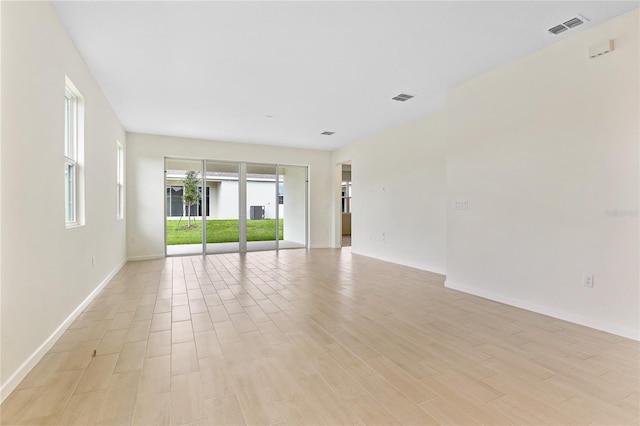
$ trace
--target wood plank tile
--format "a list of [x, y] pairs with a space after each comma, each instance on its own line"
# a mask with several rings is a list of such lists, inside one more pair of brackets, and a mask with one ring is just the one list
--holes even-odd
[[59, 420], [59, 424], [70, 425], [85, 425], [94, 424], [97, 420], [99, 414], [106, 394], [106, 389], [83, 393], [73, 395], [65, 409]]
[[342, 400], [352, 399], [366, 393], [363, 387], [345, 370], [332, 358], [327, 353], [322, 353], [313, 360], [315, 368], [318, 372], [331, 387], [337, 396]]
[[317, 425], [322, 424], [321, 418], [306, 397], [302, 393], [297, 393], [289, 398], [281, 400], [276, 403], [282, 418], [283, 424], [294, 425]]
[[171, 354], [171, 345], [172, 347], [171, 338], [171, 330], [166, 330], [150, 333], [149, 335], [145, 356], [146, 358], [159, 356]]
[[391, 416], [389, 412], [382, 407], [379, 402], [374, 399], [371, 395], [367, 394], [355, 398], [347, 402], [348, 405], [351, 411], [357, 418], [359, 424], [370, 425], [388, 425], [397, 424], [398, 420]]
[[322, 423], [329, 424], [352, 424], [357, 421], [357, 417], [352, 413], [347, 404], [339, 399], [325, 380], [318, 374], [309, 376], [296, 379], [296, 381], [309, 401], [313, 401], [317, 412], [322, 417]]
[[74, 347], [60, 363], [57, 370], [59, 371], [85, 369], [92, 358], [93, 353], [101, 342], [97, 339], [92, 341], [82, 342], [77, 343]]
[[198, 355], [198, 358], [206, 358], [222, 354], [218, 340], [214, 330], [210, 330], [212, 331], [207, 331], [195, 333], [194, 334], [195, 341]]
[[172, 307], [172, 322], [176, 322], [187, 321], [191, 320], [191, 314], [188, 303], [184, 305], [180, 305]]
[[402, 424], [431, 424], [435, 425], [439, 422], [418, 407], [418, 406], [407, 399], [394, 387], [388, 382], [378, 375], [373, 375], [362, 379], [359, 381], [376, 400], [381, 401], [381, 405], [395, 418]]
[[171, 396], [170, 391], [156, 395], [150, 395], [137, 398], [134, 410], [134, 414], [132, 420], [132, 424], [139, 425], [171, 425]]
[[166, 312], [162, 313], [156, 313], [153, 315], [151, 324], [150, 328], [150, 332], [162, 331], [167, 330], [171, 330], [171, 312]]
[[443, 288], [444, 276], [349, 254], [350, 250], [328, 250], [257, 252], [199, 257], [180, 257], [128, 263], [77, 318], [34, 369], [0, 406], [3, 424], [226, 424], [427, 424], [437, 422], [444, 424], [640, 424], [640, 344], [635, 341]]
[[232, 376], [227, 367], [225, 359], [220, 355], [207, 358], [199, 359], [199, 365], [200, 375], [205, 397], [208, 399], [216, 399], [230, 394], [234, 392], [233, 385]]
[[105, 395], [103, 404], [97, 419], [97, 423], [121, 419], [132, 415], [135, 406], [137, 387], [140, 371], [126, 371], [128, 372], [117, 373], [112, 376], [110, 383]]
[[171, 357], [171, 374], [174, 375], [183, 374], [193, 372], [197, 372], [199, 368], [198, 360], [195, 342], [185, 342], [181, 343], [172, 344]]
[[363, 378], [375, 374], [377, 372], [366, 363], [345, 347], [337, 343], [325, 345], [324, 349], [328, 353], [347, 371], [356, 379]]
[[93, 357], [88, 366], [84, 371], [80, 381], [75, 391], [76, 394], [94, 391], [107, 388], [117, 362], [119, 354], [111, 354]]
[[203, 313], [198, 313], [192, 314], [192, 322], [194, 333], [213, 330], [213, 325], [209, 316], [208, 311]]
[[225, 344], [234, 342], [238, 342], [242, 340], [239, 334], [231, 321], [225, 321], [223, 322], [218, 322], [214, 323], [214, 328], [220, 344]]
[[277, 408], [267, 392], [264, 385], [259, 377], [256, 377], [249, 374], [244, 374], [233, 377], [233, 386], [235, 394], [238, 398], [246, 420], [248, 424], [263, 424], [268, 425], [280, 422], [281, 418]]
[[253, 361], [253, 365], [261, 374], [265, 387], [274, 401], [279, 401], [291, 398], [301, 392], [287, 368], [280, 360], [274, 357], [270, 357]]
[[171, 384], [171, 357], [168, 355], [151, 358], [145, 358], [138, 385], [137, 398], [169, 392]]
[[255, 325], [251, 320], [247, 314], [243, 310], [242, 312], [231, 314], [229, 316], [235, 327], [238, 332], [242, 333], [250, 331], [256, 331], [257, 329]]
[[222, 396], [218, 398], [205, 400], [205, 410], [209, 424], [234, 426], [239, 425], [246, 425], [247, 423], [245, 419], [239, 402], [235, 394], [229, 394], [231, 395]]
[[191, 341], [194, 339], [193, 334], [193, 329], [191, 321], [184, 321], [180, 322], [172, 322], [172, 331], [171, 335], [172, 339], [172, 343], [179, 343]]
[[61, 363], [67, 358], [68, 354], [65, 352], [56, 352], [52, 353], [47, 353], [20, 383], [16, 389], [18, 390], [36, 387], [45, 386], [55, 374]]
[[119, 353], [121, 350], [128, 332], [126, 329], [116, 330], [108, 331], [105, 335], [102, 340], [97, 347], [96, 350], [97, 355], [103, 355], [108, 354]]
[[179, 375], [173, 375], [171, 378], [171, 424], [180, 425], [196, 422], [205, 418], [204, 405], [204, 396], [199, 372], [192, 372]]
[[123, 372], [142, 369], [147, 343], [146, 341], [137, 341], [135, 342], [125, 343], [119, 355], [114, 371], [114, 373], [121, 373]]
[[437, 394], [431, 390], [411, 375], [386, 358], [369, 359], [368, 364], [381, 376], [407, 397], [411, 401], [417, 404], [436, 398]]
[[439, 397], [420, 404], [420, 405], [427, 413], [438, 421], [442, 425], [480, 425], [480, 423], [446, 400]]

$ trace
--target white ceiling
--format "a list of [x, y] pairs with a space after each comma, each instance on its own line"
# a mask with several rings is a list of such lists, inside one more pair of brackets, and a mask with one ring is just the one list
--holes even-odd
[[[424, 115], [444, 105], [447, 88], [533, 52], [639, 6], [638, 2], [592, 1], [492, 2], [303, 2], [139, 2], [115, 1], [107, 2], [54, 2], [54, 7], [127, 131], [230, 141], [331, 150]], [[577, 15], [584, 15], [591, 22], [554, 37], [546, 30]], [[390, 99], [401, 92], [416, 96], [403, 104]], [[321, 136], [322, 131], [335, 131], [334, 136]]]

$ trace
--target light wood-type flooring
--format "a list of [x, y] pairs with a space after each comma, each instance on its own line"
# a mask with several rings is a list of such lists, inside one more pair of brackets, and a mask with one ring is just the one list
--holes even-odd
[[2, 424], [145, 424], [149, 425], [300, 424], [421, 424], [639, 425], [639, 343], [627, 339], [443, 288], [443, 276], [351, 254], [350, 249], [322, 249], [185, 257], [128, 263], [80, 316], [1, 406]]

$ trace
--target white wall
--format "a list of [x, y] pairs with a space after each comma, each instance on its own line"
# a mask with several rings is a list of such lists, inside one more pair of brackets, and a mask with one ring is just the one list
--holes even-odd
[[270, 182], [258, 181], [252, 181], [248, 179], [247, 182], [247, 210], [246, 215], [247, 219], [250, 219], [250, 206], [265, 206], [265, 219], [275, 219], [276, 215], [276, 206], [278, 206], [276, 199], [276, 184], [275, 180]]
[[[121, 266], [125, 259], [125, 221], [116, 219], [116, 139], [126, 146], [126, 134], [48, 2], [1, 2], [2, 60], [1, 98], [2, 112], [1, 203], [3, 207], [1, 221], [2, 232], [0, 244], [2, 254], [1, 347], [1, 368], [2, 398], [9, 392], [48, 349], [57, 336], [56, 332], [93, 291]], [[65, 74], [69, 77], [85, 98], [85, 225], [72, 229], [65, 229], [63, 173], [64, 167], [64, 96]], [[91, 256], [96, 256], [96, 266], [91, 266]]]
[[[334, 152], [333, 163], [337, 164], [350, 160], [353, 191], [352, 204], [352, 252], [440, 273], [445, 273], [446, 212], [445, 111], [439, 111], [419, 120], [394, 128]], [[341, 235], [340, 218], [341, 205], [340, 197], [341, 167], [336, 166], [333, 173], [334, 233], [338, 239]]]
[[[639, 186], [639, 75], [638, 14], [636, 10], [461, 85], [450, 91], [447, 104], [448, 122], [447, 170], [448, 192], [447, 286], [634, 338], [639, 339], [639, 228], [637, 215]], [[590, 60], [586, 53], [589, 46], [607, 39], [615, 39], [615, 52]], [[631, 210], [631, 217], [608, 217], [605, 212], [612, 209]], [[583, 287], [583, 274], [595, 274], [595, 288]], [[452, 210], [455, 200], [468, 200], [468, 210]], [[354, 164], [354, 172], [359, 179], [360, 168]]]
[[[2, 90], [3, 86], [2, 79], [2, 66], [3, 56], [0, 48], [0, 310], [2, 305], [2, 289], [3, 283], [2, 279], [3, 275], [2, 270], [2, 213], [2, 195], [3, 191], [2, 182], [3, 182], [2, 175], [3, 142], [2, 123], [3, 116], [2, 115], [3, 106], [4, 102], [2, 100]], [[6, 391], [4, 390], [5, 386], [5, 382], [2, 378], [2, 373], [0, 370], [0, 389], [3, 389], [0, 393], [0, 403], [5, 397], [5, 391], [8, 395], [9, 389], [13, 387], [8, 385]], [[0, 46], [2, 46], [2, 14], [3, 7], [0, 1]], [[2, 354], [2, 345], [1, 326], [2, 322], [1, 311], [0, 314], [0, 357]]]
[[238, 181], [224, 181], [218, 186], [217, 197], [215, 200], [216, 218], [227, 219], [239, 219], [239, 194]]
[[310, 206], [310, 247], [331, 247], [331, 212], [332, 196], [331, 153], [322, 151], [306, 150], [183, 138], [131, 133], [127, 135], [128, 172], [127, 191], [127, 234], [128, 238], [127, 251], [129, 259], [140, 259], [164, 256], [164, 206], [164, 157], [200, 158], [227, 161], [243, 161], [261, 163], [279, 163], [309, 166], [310, 180], [309, 202]]

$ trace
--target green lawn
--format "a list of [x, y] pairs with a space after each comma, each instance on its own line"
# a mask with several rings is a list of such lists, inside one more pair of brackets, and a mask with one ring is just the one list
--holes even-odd
[[[190, 244], [199, 244], [202, 240], [202, 220], [191, 220], [192, 227], [186, 230], [187, 220], [183, 219], [178, 225], [178, 220], [167, 220], [167, 245]], [[207, 220], [207, 243], [239, 242], [238, 220]], [[247, 220], [247, 241], [271, 241], [275, 240], [275, 219], [266, 219], [262, 220]], [[283, 219], [279, 219], [279, 239], [283, 240]]]

